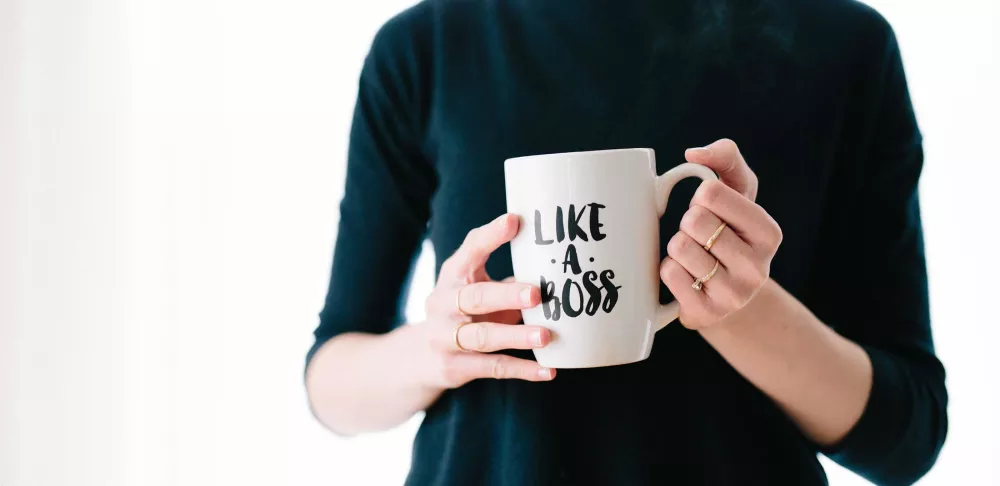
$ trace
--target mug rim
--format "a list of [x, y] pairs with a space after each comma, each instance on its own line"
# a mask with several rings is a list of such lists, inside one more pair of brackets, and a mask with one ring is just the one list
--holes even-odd
[[535, 159], [542, 159], [535, 162], [544, 162], [548, 157], [553, 161], [565, 161], [562, 157], [569, 156], [578, 156], [587, 157], [627, 152], [643, 152], [649, 156], [655, 155], [655, 151], [651, 148], [645, 147], [633, 147], [629, 148], [621, 148], [581, 151], [547, 153], [519, 156], [506, 159], [504, 163], [505, 167], [514, 163]]

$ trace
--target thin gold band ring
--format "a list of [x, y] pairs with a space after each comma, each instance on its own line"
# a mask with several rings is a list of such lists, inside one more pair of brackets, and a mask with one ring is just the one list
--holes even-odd
[[459, 351], [469, 351], [465, 348], [460, 344], [459, 337], [459, 330], [469, 322], [462, 322], [456, 326], [453, 333], [453, 337], [454, 343], [456, 347]]
[[703, 284], [709, 280], [715, 275], [719, 268], [720, 264], [717, 259], [715, 265], [713, 268], [707, 275], [701, 278], [695, 280], [692, 285], [692, 288], [696, 290], [702, 290]]
[[706, 251], [710, 251], [710, 250], [715, 243], [718, 238], [727, 226], [727, 222], [723, 222], [715, 231], [711, 236], [703, 247]]
[[[469, 351], [461, 345], [459, 338], [459, 333], [462, 327], [468, 323], [467, 321], [463, 321], [456, 326], [453, 332], [453, 340], [456, 347], [459, 351]], [[461, 293], [465, 286], [461, 286], [456, 293], [455, 307], [458, 314], [464, 317], [470, 317], [462, 308], [461, 303]]]

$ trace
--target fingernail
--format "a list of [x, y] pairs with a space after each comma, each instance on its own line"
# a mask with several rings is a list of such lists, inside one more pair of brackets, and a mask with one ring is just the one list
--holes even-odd
[[542, 334], [540, 330], [537, 330], [531, 333], [531, 340], [534, 345], [538, 346], [542, 346]]
[[538, 370], [538, 374], [540, 378], [547, 379], [551, 379], [552, 375], [551, 369], [546, 368], [542, 368]]
[[687, 151], [693, 155], [701, 157], [709, 157], [713, 154], [710, 148], [704, 147], [700, 147], [696, 148], [691, 148]]
[[522, 304], [526, 306], [530, 306], [532, 302], [531, 301], [531, 288], [527, 287], [520, 291], [520, 297]]

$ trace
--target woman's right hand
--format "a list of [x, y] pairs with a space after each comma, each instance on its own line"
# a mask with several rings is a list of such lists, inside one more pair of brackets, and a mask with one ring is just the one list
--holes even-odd
[[409, 338], [417, 341], [417, 371], [425, 385], [437, 389], [457, 388], [474, 379], [518, 379], [530, 381], [547, 381], [555, 378], [555, 369], [541, 367], [537, 362], [490, 352], [508, 349], [534, 349], [546, 346], [551, 340], [551, 333], [543, 327], [518, 324], [521, 318], [520, 310], [537, 306], [542, 298], [538, 286], [509, 281], [495, 282], [486, 274], [485, 265], [492, 252], [512, 239], [518, 232], [519, 220], [515, 215], [505, 214], [485, 225], [470, 231], [462, 245], [442, 265], [435, 289], [426, 301], [427, 321], [412, 326]]

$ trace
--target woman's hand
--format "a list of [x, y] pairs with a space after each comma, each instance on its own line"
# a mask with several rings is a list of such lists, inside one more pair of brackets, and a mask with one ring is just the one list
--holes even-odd
[[[707, 166], [720, 175], [721, 181], [704, 181], [692, 199], [689, 209], [682, 218], [680, 230], [667, 244], [668, 256], [660, 267], [661, 279], [679, 302], [681, 323], [692, 330], [710, 326], [746, 305], [769, 279], [770, 263], [782, 240], [782, 233], [778, 225], [765, 210], [755, 203], [758, 183], [756, 176], [750, 169], [732, 140], [722, 139], [706, 147], [686, 150], [685, 158], [690, 162]], [[694, 282], [711, 274], [718, 261], [718, 269], [697, 290]], [[705, 246], [721, 226], [723, 227], [707, 251]]]
[[446, 389], [459, 387], [472, 380], [480, 378], [546, 381], [555, 377], [555, 370], [543, 368], [535, 362], [489, 352], [507, 349], [528, 349], [544, 347], [552, 340], [549, 331], [540, 327], [519, 325], [521, 309], [537, 306], [541, 299], [539, 287], [525, 284], [492, 281], [485, 271], [485, 264], [491, 253], [516, 235], [520, 221], [512, 215], [504, 215], [486, 225], [471, 231], [462, 245], [442, 266], [436, 287], [426, 301], [427, 319], [421, 323], [401, 326], [388, 333], [378, 334], [351, 332], [341, 334], [327, 341], [314, 355], [307, 376], [310, 405], [318, 419], [334, 432], [343, 435], [386, 429], [399, 424], [434, 403]]
[[528, 284], [492, 281], [485, 271], [485, 265], [492, 252], [512, 239], [518, 233], [519, 219], [513, 215], [505, 214], [491, 222], [469, 232], [463, 244], [442, 265], [436, 287], [426, 301], [427, 320], [414, 326], [413, 335], [419, 349], [418, 365], [422, 372], [422, 382], [433, 388], [455, 388], [475, 379], [482, 378], [545, 381], [555, 378], [555, 370], [542, 367], [535, 362], [500, 354], [485, 354], [506, 349], [531, 349], [544, 347], [552, 340], [549, 331], [543, 327], [519, 325], [521, 318], [520, 310], [538, 305], [541, 299], [539, 288]]

